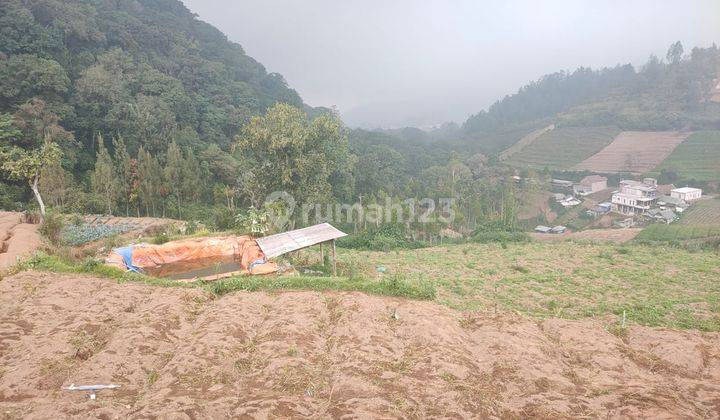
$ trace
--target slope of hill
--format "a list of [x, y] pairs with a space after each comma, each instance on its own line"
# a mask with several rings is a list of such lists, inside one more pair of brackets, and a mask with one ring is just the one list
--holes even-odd
[[586, 159], [575, 167], [575, 169], [606, 173], [612, 173], [627, 172], [641, 174], [650, 171], [660, 164], [670, 153], [692, 133], [686, 132], [647, 132], [630, 131], [619, 134], [610, 144], [594, 155]]
[[[652, 56], [645, 65], [637, 71], [629, 65], [594, 70], [581, 68], [573, 72], [560, 72], [544, 76], [497, 102], [488, 109], [470, 117], [463, 126], [466, 138], [471, 139], [490, 153], [499, 154], [494, 138], [518, 126], [534, 126], [538, 128], [550, 124], [556, 124], [561, 127], [577, 127], [567, 140], [561, 132], [556, 140], [542, 136], [527, 147], [521, 144], [516, 147], [508, 140], [504, 145], [507, 150], [518, 156], [508, 159], [509, 163], [520, 165], [527, 163], [535, 167], [549, 167], [553, 169], [565, 169], [575, 163], [571, 159], [588, 158], [584, 154], [595, 149], [601, 142], [595, 127], [613, 126], [625, 131], [685, 131], [720, 129], [720, 104], [712, 100], [718, 81], [716, 77], [720, 60], [720, 53], [715, 45], [709, 48], [695, 48], [686, 56], [682, 56], [682, 47], [677, 43], [670, 48], [667, 63]], [[580, 143], [584, 137], [594, 144], [589, 144], [566, 158], [555, 158], [559, 145]], [[516, 143], [523, 137], [517, 136]]]
[[3, 0], [0, 14], [0, 112], [10, 112], [33, 97], [41, 97], [61, 119], [61, 124], [86, 146], [78, 148], [80, 169], [91, 168], [95, 152], [93, 139], [99, 132], [108, 137], [121, 135], [132, 152], [142, 145], [154, 153], [164, 149], [172, 139], [182, 145], [196, 147], [209, 144], [228, 145], [243, 123], [279, 100], [302, 107], [302, 101], [295, 91], [288, 88], [282, 76], [267, 72], [262, 65], [246, 55], [240, 45], [230, 42], [219, 30], [199, 20], [178, 0], [97, 1], [83, 0], [68, 2], [53, 0]]
[[506, 160], [515, 154], [519, 152], [525, 148], [529, 146], [541, 137], [547, 133], [555, 129], [555, 125], [553, 124], [548, 126], [532, 132], [525, 136], [516, 143], [507, 149], [502, 152], [498, 157], [499, 160]]
[[676, 148], [655, 170], [658, 172], [662, 170], [672, 172], [684, 179], [694, 179], [700, 181], [715, 181], [720, 180], [720, 131], [703, 131], [694, 133]]
[[561, 127], [544, 134], [535, 141], [512, 156], [506, 163], [514, 166], [538, 169], [550, 168], [557, 169], [569, 169], [582, 161], [598, 152], [612, 142], [613, 138], [620, 132], [616, 127]]

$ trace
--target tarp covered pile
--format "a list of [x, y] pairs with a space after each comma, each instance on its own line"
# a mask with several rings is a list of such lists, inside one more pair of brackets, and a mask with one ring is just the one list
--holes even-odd
[[230, 236], [227, 237], [191, 238], [166, 243], [161, 245], [141, 244], [123, 248], [114, 249], [106, 258], [106, 264], [125, 270], [142, 271], [150, 270], [170, 264], [185, 263], [191, 263], [195, 261], [211, 261], [215, 259], [222, 262], [232, 258], [237, 262], [245, 274], [257, 275], [278, 272], [278, 266], [273, 262], [267, 261], [265, 255], [253, 238], [249, 236]]

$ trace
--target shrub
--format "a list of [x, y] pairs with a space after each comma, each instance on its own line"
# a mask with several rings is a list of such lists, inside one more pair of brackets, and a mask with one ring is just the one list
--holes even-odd
[[64, 221], [62, 215], [50, 212], [46, 214], [46, 215], [39, 229], [40, 234], [46, 238], [52, 245], [60, 245], [62, 238], [62, 233], [64, 225]]

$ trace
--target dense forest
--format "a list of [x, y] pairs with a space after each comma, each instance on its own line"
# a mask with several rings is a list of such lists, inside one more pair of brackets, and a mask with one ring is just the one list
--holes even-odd
[[[718, 49], [714, 46], [685, 53], [681, 44], [673, 44], [664, 60], [653, 57], [637, 72], [630, 64], [596, 71], [586, 68], [544, 76], [468, 119], [462, 126], [450, 123], [429, 132], [413, 128], [371, 131], [347, 128], [332, 110], [308, 107], [279, 74], [270, 73], [215, 28], [199, 20], [178, 0], [118, 0], [114, 1], [0, 0], [0, 208], [81, 212], [173, 217], [201, 221], [221, 230], [232, 227], [263, 210], [265, 197], [275, 191], [287, 191], [300, 206], [315, 203], [393, 204], [406, 210], [415, 205], [407, 199], [452, 198], [456, 201], [442, 211], [456, 216], [449, 222], [439, 212], [433, 222], [416, 227], [409, 221], [399, 225], [405, 232], [431, 237], [446, 228], [467, 232], [489, 225], [511, 230], [517, 227], [517, 209], [522, 196], [536, 190], [551, 174], [530, 174], [536, 183], [517, 183], [510, 179], [517, 171], [496, 161], [497, 154], [525, 134], [550, 121], [565, 126], [615, 125], [625, 129], [720, 129], [720, 108], [703, 98], [718, 70]], [[382, 223], [354, 222], [352, 229], [380, 228]]]

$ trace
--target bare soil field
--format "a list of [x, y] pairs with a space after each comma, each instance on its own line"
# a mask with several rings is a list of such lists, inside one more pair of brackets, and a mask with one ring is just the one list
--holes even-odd
[[643, 132], [630, 131], [620, 133], [612, 143], [596, 154], [588, 158], [576, 166], [575, 169], [604, 173], [629, 172], [639, 174], [650, 171], [663, 162], [679, 144], [683, 142], [691, 133], [687, 132]]
[[[235, 293], [217, 299], [197, 289], [164, 288], [79, 276], [25, 272], [0, 281], [0, 411], [4, 418], [137, 418], [306, 417], [448, 417], [567, 418], [590, 417], [683, 418], [718, 418], [720, 411], [720, 334], [633, 326], [612, 334], [605, 319], [539, 321], [508, 313], [501, 314], [460, 312], [434, 303], [368, 296], [360, 293], [319, 293], [315, 292]], [[85, 395], [61, 390], [63, 386], [111, 382], [122, 386], [118, 391], [102, 391], [94, 401]]]
[[563, 234], [552, 234], [530, 233], [531, 237], [538, 240], [547, 242], [569, 240], [585, 240], [609, 242], [620, 243], [625, 243], [630, 241], [636, 237], [642, 230], [641, 228], [628, 228], [626, 229], [592, 229], [576, 232], [570, 232]]
[[4, 270], [15, 264], [19, 259], [30, 254], [41, 246], [42, 242], [38, 230], [38, 225], [35, 225], [22, 222], [22, 214], [13, 212], [0, 212], [0, 271]]

